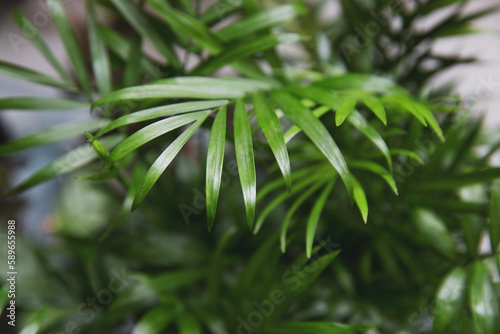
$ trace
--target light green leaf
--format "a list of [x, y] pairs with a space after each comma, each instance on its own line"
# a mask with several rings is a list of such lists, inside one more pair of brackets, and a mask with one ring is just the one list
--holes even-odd
[[226, 130], [226, 107], [224, 106], [219, 110], [212, 127], [208, 144], [206, 170], [206, 195], [207, 217], [207, 226], [209, 231], [211, 230], [216, 212], [220, 188], [221, 182], [224, 154]]
[[79, 135], [83, 135], [85, 131], [92, 132], [107, 124], [108, 120], [98, 119], [92, 119], [92, 120], [73, 122], [59, 125], [46, 129], [40, 131], [21, 138], [16, 139], [0, 145], [0, 155], [16, 152], [28, 148], [40, 146], [75, 137]]
[[373, 95], [363, 94], [361, 94], [359, 98], [360, 98], [361, 102], [367, 106], [383, 123], [385, 125], [387, 125], [387, 118], [385, 109], [379, 98]]
[[357, 103], [357, 99], [353, 97], [349, 97], [345, 98], [340, 106], [337, 110], [335, 116], [336, 125], [339, 126], [343, 123], [346, 118], [353, 112], [355, 107]]
[[112, 89], [111, 68], [108, 54], [100, 32], [98, 28], [98, 24], [95, 12], [95, 4], [93, 0], [85, 2], [87, 3], [87, 19], [89, 43], [91, 55], [93, 71], [98, 90], [101, 95], [109, 93]]
[[241, 7], [243, 0], [221, 0], [211, 5], [206, 11], [204, 11], [200, 16], [200, 21], [206, 23], [210, 23], [214, 22], [218, 20], [222, 20], [226, 15], [235, 11]]
[[395, 93], [403, 94], [405, 91], [391, 80], [381, 77], [369, 74], [351, 73], [337, 76], [315, 83], [319, 86], [332, 89], [341, 90], [362, 90], [371, 92], [384, 94]]
[[149, 120], [162, 117], [202, 110], [206, 110], [216, 108], [226, 104], [228, 100], [215, 100], [211, 101], [203, 101], [185, 102], [167, 105], [143, 110], [122, 116], [108, 124], [97, 133], [95, 137], [99, 137], [108, 132], [119, 127], [135, 123]]
[[400, 94], [392, 94], [390, 95], [385, 95], [381, 98], [384, 104], [393, 105], [399, 109], [403, 111], [409, 112], [415, 116], [423, 125], [427, 127], [426, 119], [422, 113], [422, 110], [418, 107], [416, 102], [410, 97], [406, 95]]
[[300, 127], [311, 140], [330, 162], [340, 175], [346, 187], [351, 199], [353, 198], [353, 192], [352, 183], [347, 165], [338, 147], [328, 131], [318, 118], [315, 117], [311, 111], [303, 106], [297, 99], [285, 92], [276, 91], [271, 94], [277, 103], [296, 125]]
[[310, 258], [312, 254], [313, 243], [317, 227], [321, 213], [322, 212], [329, 194], [332, 190], [335, 183], [336, 182], [332, 181], [327, 184], [314, 205], [309, 217], [307, 224], [306, 239], [306, 253], [308, 258]]
[[[139, 186], [134, 198], [132, 209], [133, 210], [141, 203], [161, 175], [185, 144], [199, 127], [205, 120], [209, 113], [210, 112], [202, 112], [197, 118], [196, 122], [187, 129], [175, 140], [168, 147], [157, 159], [150, 168]], [[176, 116], [180, 118], [184, 116]]]
[[44, 307], [43, 309], [38, 312], [37, 313], [34, 318], [30, 321], [28, 325], [19, 332], [19, 334], [36, 334], [38, 333], [43, 322], [45, 318], [46, 310], [47, 312], [47, 307]]
[[156, 99], [161, 98], [167, 99], [174, 98], [201, 99], [231, 99], [243, 96], [246, 92], [236, 89], [226, 89], [218, 87], [202, 86], [196, 86], [185, 84], [165, 84], [161, 85], [146, 85], [126, 88], [114, 91], [102, 97], [93, 103], [92, 106], [94, 108], [101, 105], [112, 102], [120, 102], [134, 100]]
[[240, 180], [244, 198], [247, 221], [249, 228], [252, 229], [255, 215], [256, 191], [256, 176], [253, 149], [251, 130], [247, 112], [245, 108], [244, 101], [241, 99], [237, 99], [234, 111], [234, 138], [236, 155]]
[[455, 248], [452, 237], [446, 226], [434, 212], [423, 209], [417, 209], [412, 212], [413, 221], [419, 234], [426, 245], [450, 259], [455, 259]]
[[354, 169], [360, 169], [369, 171], [378, 175], [388, 184], [396, 195], [398, 194], [397, 186], [393, 177], [391, 173], [377, 163], [370, 161], [364, 161], [351, 160], [348, 165]]
[[66, 81], [62, 81], [59, 79], [51, 77], [42, 73], [37, 72], [32, 70], [9, 63], [0, 61], [0, 73], [24, 80], [39, 84], [60, 88], [61, 89], [73, 91], [77, 89], [75, 87], [72, 82]]
[[[284, 135], [285, 142], [286, 144], [292, 139], [299, 133], [302, 131], [301, 128], [296, 125], [291, 126]], [[312, 111], [313, 115], [317, 118], [319, 118], [325, 114], [329, 111], [330, 111], [330, 107], [326, 106], [322, 106], [317, 108]]]
[[148, 2], [166, 21], [172, 28], [180, 31], [184, 34], [189, 36], [201, 46], [213, 54], [217, 54], [222, 50], [222, 46], [220, 42], [217, 38], [205, 24], [186, 14], [171, 7], [167, 2], [160, 0], [148, 0]]
[[489, 214], [490, 222], [489, 226], [491, 246], [493, 250], [497, 250], [499, 246], [500, 242], [500, 181], [495, 181], [491, 189], [490, 200], [490, 209]]
[[242, 38], [250, 35], [260, 30], [266, 29], [286, 22], [305, 12], [306, 8], [302, 5], [298, 4], [288, 4], [273, 8], [273, 9], [260, 11], [246, 18], [239, 20], [232, 24], [225, 27], [217, 32], [217, 35], [226, 42]]
[[206, 275], [206, 268], [196, 268], [194, 269], [171, 270], [164, 273], [152, 276], [148, 276], [142, 275], [138, 277], [138, 280], [158, 294], [165, 294], [190, 285], [194, 283], [203, 279]]
[[89, 109], [89, 102], [56, 98], [49, 98], [27, 97], [12, 97], [8, 98], [0, 98], [0, 110], [53, 110], [82, 109]]
[[410, 158], [423, 165], [424, 164], [425, 164], [418, 154], [410, 150], [402, 149], [390, 149], [391, 155], [404, 155]]
[[169, 306], [160, 307], [154, 308], [146, 313], [139, 321], [132, 330], [132, 334], [159, 334], [163, 332], [174, 320], [177, 313], [174, 307]]
[[490, 277], [489, 271], [485, 264], [479, 261], [476, 261], [473, 266], [471, 279], [469, 289], [470, 306], [472, 311], [476, 333], [479, 334], [495, 334], [500, 332], [500, 314], [497, 294]]
[[168, 44], [166, 44], [155, 28], [151, 25], [147, 16], [143, 14], [135, 4], [129, 0], [110, 0], [113, 4], [136, 31], [145, 39], [146, 39], [169, 61], [170, 65], [176, 69], [180, 69], [181, 65], [177, 57]]
[[433, 333], [450, 333], [461, 312], [465, 294], [467, 274], [464, 268], [458, 266], [445, 277], [437, 293], [437, 299], [433, 314], [434, 319], [433, 324]]
[[366, 197], [364, 190], [358, 180], [353, 176], [352, 179], [353, 183], [354, 197], [355, 202], [359, 209], [362, 216], [363, 220], [366, 224], [368, 216], [368, 205]]
[[374, 145], [378, 147], [386, 159], [390, 172], [393, 168], [391, 154], [387, 145], [375, 128], [370, 125], [358, 110], [354, 110], [348, 118], [348, 122], [356, 128], [366, 136]]
[[420, 114], [422, 115], [431, 128], [435, 133], [437, 135], [441, 142], [445, 141], [444, 135], [437, 121], [429, 108], [423, 104], [418, 102], [415, 102], [415, 106]]
[[257, 119], [276, 159], [284, 178], [288, 190], [291, 191], [291, 170], [289, 158], [280, 122], [271, 104], [263, 94], [254, 94], [254, 108]]
[[68, 20], [64, 11], [63, 7], [58, 0], [48, 0], [48, 4], [54, 20], [57, 29], [63, 43], [72, 65], [79, 84], [88, 98], [91, 98], [91, 90], [89, 78], [87, 74], [87, 71], [83, 57], [83, 53], [80, 47], [80, 45]]
[[182, 86], [190, 86], [196, 89], [203, 86], [216, 87], [225, 90], [236, 90], [244, 92], [254, 92], [262, 90], [269, 90], [276, 86], [267, 81], [246, 78], [230, 77], [207, 77], [187, 76], [185, 77], [177, 77], [158, 80], [151, 83], [155, 85], [162, 84], [178, 84]]
[[128, 154], [146, 143], [168, 132], [190, 123], [191, 123], [200, 119], [205, 119], [209, 112], [207, 111], [197, 112], [183, 115], [175, 116], [159, 121], [145, 127], [128, 137], [113, 150], [110, 155], [105, 164], [104, 169], [108, 168]]
[[[39, 184], [54, 178], [74, 171], [87, 165], [98, 158], [98, 156], [94, 149], [87, 144], [84, 144], [56, 159], [8, 191], [6, 195], [10, 196], [18, 194]], [[101, 143], [107, 150], [117, 145], [124, 137], [120, 135], [115, 135], [103, 139]]]
[[220, 53], [221, 54], [210, 59], [192, 72], [195, 75], [205, 75], [213, 72], [224, 66], [246, 58], [256, 53], [261, 52], [274, 47], [280, 44], [296, 42], [300, 40], [300, 36], [295, 34], [281, 34], [277, 35], [269, 35], [257, 38], [253, 40], [241, 42], [232, 46]]
[[62, 64], [54, 55], [46, 43], [41, 37], [39, 33], [38, 29], [33, 26], [30, 21], [23, 16], [20, 11], [14, 9], [14, 17], [19, 27], [23, 33], [30, 41], [40, 52], [45, 58], [66, 82], [74, 89], [71, 77], [61, 64]]
[[199, 322], [195, 317], [190, 314], [186, 313], [184, 313], [179, 316], [177, 320], [177, 326], [179, 333], [180, 334], [202, 334], [202, 330], [201, 326]]

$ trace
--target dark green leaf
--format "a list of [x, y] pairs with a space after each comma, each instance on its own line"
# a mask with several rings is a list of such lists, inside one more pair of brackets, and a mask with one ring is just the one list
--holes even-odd
[[21, 110], [53, 110], [82, 109], [86, 109], [90, 107], [89, 103], [81, 101], [64, 99], [56, 98], [48, 98], [26, 97], [13, 97], [9, 98], [0, 98], [0, 110], [14, 110], [12, 109]]
[[466, 283], [467, 275], [465, 270], [461, 267], [457, 267], [445, 277], [437, 293], [437, 298], [434, 310], [433, 333], [450, 333], [452, 328], [453, 327], [461, 312], [466, 288]]
[[314, 205], [312, 209], [307, 223], [306, 240], [306, 253], [308, 258], [310, 258], [312, 254], [313, 243], [316, 232], [317, 227], [321, 213], [322, 212], [329, 194], [332, 190], [335, 182], [329, 182], [325, 187]]
[[489, 214], [490, 222], [490, 238], [492, 249], [494, 250], [498, 249], [500, 241], [500, 182], [496, 181], [491, 189], [490, 200], [490, 216]]
[[173, 322], [176, 316], [176, 311], [174, 307], [169, 306], [160, 307], [154, 308], [146, 313], [139, 321], [132, 330], [132, 334], [159, 334], [163, 332], [169, 324]]
[[481, 334], [497, 334], [500, 330], [500, 314], [497, 294], [492, 282], [490, 276], [487, 266], [483, 263], [479, 261], [476, 261], [473, 266], [469, 290], [470, 306], [472, 311], [476, 333]]
[[55, 78], [49, 76], [35, 71], [12, 64], [6, 62], [0, 61], [0, 73], [1, 73], [17, 78], [35, 83], [59, 88], [67, 90], [74, 90], [76, 89], [72, 83]]
[[339, 126], [343, 123], [346, 118], [353, 112], [357, 102], [356, 98], [352, 97], [346, 97], [348, 98], [344, 98], [342, 103], [337, 110], [335, 116], [336, 125]]

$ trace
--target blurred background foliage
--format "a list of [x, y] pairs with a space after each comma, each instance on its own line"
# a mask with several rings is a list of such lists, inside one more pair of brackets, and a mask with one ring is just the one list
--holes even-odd
[[[27, 333], [499, 333], [500, 199], [500, 169], [492, 163], [500, 147], [498, 134], [484, 130], [480, 119], [471, 114], [475, 106], [450, 95], [449, 85], [429, 88], [434, 76], [452, 66], [474, 61], [468, 58], [436, 56], [431, 48], [436, 39], [485, 32], [474, 30], [473, 21], [496, 10], [496, 6], [472, 13], [462, 10], [472, 1], [313, 1], [284, 4], [276, 1], [222, 0], [211, 3], [184, 1], [95, 1], [87, 1], [88, 24], [74, 36], [56, 2], [50, 0], [56, 25], [67, 51], [71, 70], [54, 60], [35, 33], [30, 38], [61, 75], [56, 79], [0, 61], [0, 73], [62, 89], [60, 99], [0, 98], [0, 109], [38, 110], [92, 107], [93, 119], [20, 139], [1, 138], [3, 192], [14, 196], [3, 198], [1, 219], [8, 220], [24, 209], [19, 193], [57, 176], [62, 186], [52, 214], [41, 223], [47, 238], [42, 242], [24, 236], [17, 239], [19, 327]], [[184, 146], [173, 162], [155, 182], [146, 183], [147, 196], [134, 212], [130, 212], [148, 170], [166, 146], [168, 151], [189, 130], [171, 132], [152, 140], [137, 118], [136, 112], [193, 101], [228, 100], [215, 107], [207, 107], [212, 113]], [[19, 184], [9, 182], [17, 152], [23, 149], [48, 144], [80, 135], [78, 147]], [[134, 135], [145, 144], [114, 164], [110, 162], [119, 147]], [[166, 112], [139, 120], [152, 127], [174, 113]], [[96, 131], [129, 114], [131, 118], [105, 135]], [[341, 149], [340, 157], [328, 155], [320, 148], [323, 141]], [[206, 206], [217, 211], [211, 232], [207, 231]], [[282, 136], [264, 126], [276, 121], [277, 117], [286, 135]], [[29, 25], [17, 11], [17, 22], [29, 32]], [[220, 199], [215, 201], [209, 191], [218, 192], [217, 174], [220, 178]], [[195, 107], [165, 120], [192, 115]], [[241, 77], [220, 82], [209, 77]], [[286, 142], [286, 157], [277, 153]], [[258, 190], [252, 205], [253, 183]], [[342, 176], [342, 162], [350, 169]], [[2, 322], [2, 333], [12, 330]], [[431, 27], [422, 28], [432, 15]], [[146, 96], [157, 87], [159, 95]], [[6, 301], [4, 286], [0, 302]]]

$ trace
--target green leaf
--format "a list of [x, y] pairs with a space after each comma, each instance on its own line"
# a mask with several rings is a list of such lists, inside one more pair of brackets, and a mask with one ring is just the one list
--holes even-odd
[[30, 321], [28, 325], [19, 332], [19, 334], [36, 334], [38, 333], [43, 322], [45, 318], [47, 307], [44, 307], [43, 309], [36, 313], [36, 314], [32, 320]]
[[21, 97], [12, 97], [10, 98], [0, 98], [0, 110], [14, 110], [12, 109], [21, 110], [50, 110], [85, 109], [89, 109], [89, 103], [81, 101], [56, 98]]
[[366, 224], [368, 216], [368, 205], [366, 197], [364, 190], [358, 180], [354, 177], [352, 177], [354, 194], [354, 198], [355, 202], [359, 209], [362, 216], [363, 220]]
[[164, 98], [167, 99], [176, 98], [199, 99], [231, 99], [243, 96], [246, 92], [236, 89], [226, 89], [218, 87], [202, 86], [197, 86], [186, 84], [165, 84], [161, 85], [146, 85], [126, 88], [114, 91], [100, 98], [92, 104], [92, 108], [111, 102], [121, 102], [133, 100], [140, 100]]
[[171, 7], [167, 2], [160, 0], [148, 0], [149, 4], [158, 11], [158, 12], [172, 28], [180, 31], [184, 34], [189, 36], [201, 46], [213, 54], [217, 54], [222, 50], [222, 46], [220, 42], [217, 38], [205, 24], [186, 14]]
[[111, 68], [109, 58], [101, 33], [98, 28], [98, 24], [95, 12], [95, 2], [92, 0], [87, 2], [87, 19], [89, 43], [91, 55], [93, 72], [99, 93], [102, 95], [109, 93], [112, 89]]
[[198, 120], [201, 119], [205, 119], [209, 112], [207, 111], [197, 112], [183, 115], [175, 116], [159, 121], [145, 127], [128, 137], [113, 150], [105, 163], [104, 169], [108, 168], [128, 154], [146, 143], [168, 132]]
[[243, 0], [221, 0], [211, 5], [205, 12], [200, 15], [200, 21], [206, 23], [210, 23], [214, 22], [218, 20], [222, 20], [226, 15], [233, 12], [238, 9], [242, 6]]
[[[54, 178], [74, 171], [90, 163], [98, 158], [98, 156], [94, 149], [87, 144], [84, 144], [56, 159], [8, 191], [6, 195], [10, 196], [18, 194], [39, 184]], [[117, 145], [124, 137], [120, 135], [115, 135], [103, 139], [101, 143], [107, 150]]]
[[86, 96], [89, 98], [91, 97], [91, 91], [90, 82], [87, 73], [87, 71], [83, 57], [83, 53], [80, 47], [80, 45], [68, 20], [61, 5], [58, 0], [48, 0], [48, 4], [54, 20], [57, 29], [72, 65], [78, 81]]
[[246, 109], [242, 99], [237, 99], [234, 111], [234, 141], [239, 175], [245, 204], [245, 208], [247, 219], [247, 223], [250, 229], [252, 229], [255, 215], [256, 191], [256, 178], [251, 129]]
[[418, 107], [417, 103], [410, 97], [406, 95], [400, 94], [394, 94], [390, 95], [385, 95], [381, 98], [384, 104], [393, 105], [403, 111], [409, 112], [415, 116], [424, 126], [427, 126], [426, 118], [422, 113], [422, 109]]
[[300, 40], [300, 36], [295, 34], [281, 34], [277, 35], [269, 35], [257, 38], [253, 40], [249, 41], [240, 42], [221, 52], [220, 55], [211, 58], [193, 71], [193, 75], [205, 75], [213, 72], [226, 65], [228, 65], [248, 57], [256, 53], [261, 52], [274, 47], [280, 44], [296, 42]]
[[495, 289], [492, 283], [488, 269], [485, 264], [479, 261], [476, 261], [473, 266], [472, 273], [469, 289], [470, 306], [472, 311], [476, 333], [479, 334], [497, 334], [500, 330], [500, 314], [498, 302], [498, 297]]
[[424, 117], [427, 123], [435, 133], [437, 135], [441, 142], [445, 141], [444, 135], [437, 121], [432, 113], [428, 107], [420, 103], [416, 102], [415, 101], [415, 105], [420, 114]]
[[51, 77], [42, 73], [37, 72], [32, 70], [9, 63], [0, 61], [0, 73], [31, 82], [44, 85], [55, 87], [62, 89], [69, 90], [74, 90], [76, 89], [72, 83], [67, 81], [62, 81], [59, 79]]
[[225, 90], [238, 90], [246, 93], [250, 92], [254, 92], [262, 90], [269, 90], [275, 86], [268, 81], [245, 78], [231, 77], [207, 77], [187, 76], [185, 77], [177, 77], [158, 80], [151, 83], [155, 85], [162, 84], [178, 84], [184, 86], [189, 86], [194, 87], [193, 90], [206, 86], [219, 88]]
[[489, 226], [491, 246], [493, 250], [498, 249], [500, 242], [500, 182], [496, 181], [493, 185], [491, 189], [490, 200], [490, 209], [489, 214], [490, 222]]
[[391, 155], [404, 155], [414, 160], [420, 164], [425, 164], [418, 154], [410, 150], [402, 149], [390, 149]]
[[433, 314], [434, 318], [433, 325], [433, 333], [450, 333], [462, 310], [466, 286], [467, 272], [461, 267], [457, 267], [445, 277], [437, 293], [436, 299], [436, 303]]
[[337, 76], [320, 81], [314, 84], [327, 88], [339, 90], [362, 90], [371, 92], [384, 94], [395, 93], [404, 93], [405, 91], [392, 81], [386, 78], [381, 77], [368, 74], [350, 73]]
[[206, 275], [206, 270], [204, 269], [197, 268], [193, 269], [171, 270], [161, 274], [152, 276], [148, 276], [142, 275], [138, 277], [138, 280], [145, 284], [149, 288], [156, 292], [158, 294], [165, 294], [179, 289], [190, 285], [194, 283], [203, 279]]
[[387, 118], [385, 109], [379, 98], [375, 96], [366, 94], [361, 94], [359, 98], [362, 102], [364, 104], [382, 121], [384, 125], [387, 125]]
[[6, 306], [8, 301], [9, 301], [8, 294], [9, 294], [10, 284], [4, 284], [1, 290], [0, 291], [0, 309], [4, 310], [5, 306]]
[[219, 110], [212, 127], [209, 140], [207, 152], [206, 175], [206, 195], [207, 217], [207, 226], [209, 231], [211, 230], [216, 212], [222, 176], [222, 171], [225, 145], [226, 127], [226, 107], [224, 106]]
[[178, 103], [142, 110], [120, 117], [108, 124], [97, 133], [95, 137], [99, 137], [108, 132], [119, 127], [135, 123], [149, 120], [162, 117], [202, 110], [206, 110], [216, 108], [226, 104], [228, 100], [214, 100], [212, 101], [199, 101]]
[[132, 330], [132, 334], [159, 334], [163, 332], [174, 320], [176, 316], [176, 310], [170, 306], [165, 306], [163, 307], [158, 307], [154, 308], [146, 313], [139, 321]]
[[425, 242], [427, 246], [435, 250], [450, 259], [455, 259], [455, 247], [451, 236], [446, 226], [434, 212], [423, 209], [415, 209], [412, 214], [414, 223], [418, 232], [421, 237], [423, 242]]
[[316, 146], [325, 156], [340, 175], [346, 187], [351, 199], [353, 198], [353, 192], [352, 183], [347, 165], [338, 147], [328, 131], [318, 118], [313, 115], [310, 110], [304, 107], [297, 99], [285, 92], [276, 91], [271, 94], [277, 103], [296, 125], [300, 127]]
[[393, 168], [391, 154], [387, 145], [375, 128], [370, 125], [358, 110], [354, 110], [351, 114], [348, 119], [349, 123], [352, 125], [365, 135], [374, 145], [378, 147], [386, 159], [390, 172]]
[[185, 144], [199, 127], [205, 120], [209, 113], [210, 112], [202, 112], [200, 117], [198, 115], [196, 122], [187, 129], [175, 140], [168, 147], [157, 159], [153, 164], [144, 177], [134, 197], [132, 208], [133, 211], [141, 203], [161, 175]]
[[91, 132], [107, 124], [108, 120], [98, 119], [92, 119], [92, 120], [73, 122], [59, 125], [46, 129], [40, 131], [21, 138], [16, 139], [0, 145], [0, 155], [3, 155], [15, 152], [28, 148], [40, 146], [75, 137], [83, 134], [85, 130]]
[[288, 190], [291, 191], [291, 170], [289, 158], [280, 122], [271, 104], [263, 94], [254, 94], [254, 108], [257, 119], [276, 159], [284, 178]]
[[238, 39], [248, 36], [260, 30], [266, 29], [286, 22], [305, 12], [306, 8], [302, 5], [298, 4], [288, 4], [273, 8], [273, 9], [260, 11], [246, 18], [239, 20], [234, 23], [223, 28], [217, 32], [217, 35], [226, 42], [232, 41]]
[[354, 169], [360, 169], [369, 171], [378, 175], [387, 183], [396, 195], [398, 195], [398, 191], [397, 186], [393, 177], [391, 173], [377, 163], [370, 161], [366, 161], [350, 160], [348, 165]]
[[287, 322], [282, 322], [276, 325], [266, 326], [262, 333], [267, 334], [315, 334], [319, 333], [326, 334], [357, 334], [363, 332], [365, 332], [371, 328], [370, 326], [351, 325], [329, 322], [321, 322], [319, 321], [309, 322], [289, 321]]
[[346, 118], [353, 112], [355, 107], [357, 103], [357, 99], [353, 97], [349, 97], [345, 98], [340, 106], [337, 110], [335, 116], [336, 125], [339, 126], [343, 123]]
[[202, 334], [202, 330], [201, 326], [199, 322], [195, 317], [190, 314], [186, 313], [187, 314], [182, 314], [178, 317], [177, 322], [177, 326], [179, 333], [180, 334]]
[[181, 65], [175, 54], [167, 43], [166, 44], [155, 28], [151, 25], [147, 16], [143, 14], [135, 4], [129, 0], [110, 0], [113, 4], [129, 23], [143, 38], [148, 40], [169, 62], [172, 67], [176, 69], [180, 69]]
[[29, 38], [30, 42], [36, 47], [45, 58], [66, 82], [74, 89], [73, 83], [71, 78], [67, 71], [63, 68], [62, 63], [56, 58], [40, 35], [38, 29], [33, 26], [30, 21], [23, 16], [18, 10], [14, 10], [14, 17], [19, 27], [23, 33], [25, 37]]
[[320, 188], [324, 184], [321, 182], [317, 182], [302, 193], [300, 197], [296, 199], [288, 211], [283, 221], [280, 236], [280, 247], [283, 254], [286, 250], [286, 241], [287, 231], [294, 214], [305, 201], [307, 199], [312, 196], [313, 193]]
[[500, 177], [500, 168], [490, 168], [480, 171], [472, 172], [451, 176], [446, 177], [442, 177], [436, 180], [430, 180], [420, 185], [421, 188], [426, 190], [449, 189], [458, 188], [474, 184], [486, 183]]
[[308, 258], [310, 258], [312, 254], [313, 243], [317, 227], [321, 213], [322, 212], [329, 194], [332, 190], [335, 183], [331, 180], [325, 187], [314, 205], [312, 209], [307, 223], [306, 240], [306, 253]]

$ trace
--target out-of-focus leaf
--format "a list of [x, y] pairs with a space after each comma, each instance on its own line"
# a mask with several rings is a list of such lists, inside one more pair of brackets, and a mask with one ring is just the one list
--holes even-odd
[[396, 106], [399, 110], [411, 113], [425, 126], [427, 126], [426, 119], [422, 113], [422, 110], [418, 108], [416, 102], [412, 100], [412, 98], [406, 95], [402, 94], [392, 94], [390, 95], [384, 95], [382, 98], [383, 103], [386, 104]]
[[420, 164], [424, 165], [424, 162], [417, 153], [414, 152], [410, 150], [402, 149], [390, 149], [391, 155], [404, 155], [414, 160]]
[[45, 306], [44, 308], [37, 313], [34, 318], [30, 321], [28, 325], [19, 332], [21, 334], [37, 334], [45, 318], [45, 316], [47, 309]]
[[219, 110], [212, 127], [209, 140], [207, 152], [206, 175], [206, 196], [207, 218], [207, 226], [209, 231], [211, 230], [216, 212], [220, 188], [221, 182], [225, 143], [226, 129], [226, 107], [224, 106]]
[[180, 288], [185, 287], [203, 279], [206, 274], [206, 270], [203, 268], [195, 268], [197, 269], [192, 269], [172, 270], [165, 273], [153, 276], [148, 276], [142, 275], [138, 277], [138, 280], [142, 282], [151, 289], [160, 294], [169, 292], [174, 291]]
[[346, 98], [345, 98], [340, 106], [337, 110], [335, 116], [335, 121], [337, 126], [340, 126], [349, 115], [353, 112], [357, 102], [357, 99], [354, 97], [348, 97]]
[[29, 37], [30, 42], [40, 51], [45, 58], [59, 74], [63, 78], [65, 82], [74, 88], [71, 77], [54, 55], [46, 43], [41, 37], [37, 28], [35, 28], [27, 18], [22, 15], [20, 11], [14, 9], [14, 17], [19, 27], [26, 37]]
[[177, 313], [176, 309], [170, 306], [160, 307], [154, 308], [146, 313], [139, 321], [132, 330], [132, 334], [159, 334], [163, 332], [174, 320]]
[[310, 258], [312, 254], [313, 243], [316, 232], [317, 227], [321, 213], [322, 212], [329, 194], [332, 190], [335, 182], [329, 182], [325, 187], [320, 195], [317, 200], [312, 209], [307, 223], [306, 240], [306, 253], [308, 258]]
[[451, 236], [445, 225], [435, 213], [424, 209], [416, 209], [413, 213], [413, 220], [419, 234], [428, 246], [434, 249], [448, 258], [453, 260], [455, 257], [455, 247]]
[[391, 173], [384, 168], [378, 164], [371, 161], [358, 161], [353, 160], [348, 162], [352, 168], [366, 170], [379, 175], [391, 188], [396, 195], [398, 195], [398, 191], [397, 186], [393, 177]]
[[248, 36], [260, 30], [272, 27], [279, 24], [286, 22], [303, 13], [307, 10], [304, 6], [297, 3], [298, 4], [290, 4], [279, 6], [269, 10], [263, 10], [256, 13], [225, 27], [217, 32], [217, 35], [223, 39], [226, 42], [234, 40]]
[[255, 215], [256, 191], [256, 176], [253, 149], [251, 130], [247, 112], [243, 100], [238, 99], [234, 110], [234, 126], [235, 148], [239, 174], [245, 205], [248, 226], [252, 229]]
[[339, 90], [363, 90], [381, 94], [398, 93], [404, 93], [404, 90], [392, 81], [385, 78], [367, 74], [350, 73], [348, 74], [340, 75], [317, 82], [316, 84], [323, 87]]
[[350, 177], [350, 173], [340, 150], [328, 131], [322, 123], [312, 114], [310, 110], [304, 107], [297, 99], [285, 92], [276, 91], [272, 93], [274, 99], [287, 115], [293, 120], [296, 125], [300, 127], [316, 146], [326, 157], [337, 171], [342, 179], [352, 200], [353, 194], [352, 182]]
[[148, 18], [144, 15], [134, 3], [129, 0], [110, 0], [113, 4], [138, 33], [145, 39], [149, 40], [154, 47], [169, 61], [170, 65], [176, 69], [180, 69], [181, 65], [175, 54], [167, 43], [162, 38], [150, 23]]
[[51, 77], [42, 73], [37, 72], [32, 70], [9, 63], [0, 61], [0, 73], [8, 75], [17, 78], [35, 83], [55, 87], [67, 90], [74, 90], [76, 89], [71, 82], [62, 81], [59, 79]]
[[85, 109], [89, 108], [89, 103], [81, 101], [65, 99], [55, 98], [22, 97], [13, 97], [9, 98], [0, 98], [0, 110], [56, 110], [79, 109]]
[[433, 333], [449, 333], [461, 313], [465, 295], [467, 274], [464, 268], [460, 267], [457, 267], [446, 276], [441, 284], [436, 297], [437, 298], [433, 316], [434, 317], [433, 326]]
[[498, 296], [490, 277], [488, 269], [485, 264], [479, 261], [476, 261], [473, 266], [469, 290], [470, 305], [474, 319], [475, 329], [478, 334], [497, 334], [500, 330], [500, 314], [498, 302]]
[[155, 85], [162, 84], [178, 84], [187, 87], [189, 86], [195, 89], [206, 86], [223, 89], [224, 90], [236, 90], [246, 92], [254, 92], [262, 90], [268, 90], [276, 86], [267, 81], [247, 78], [215, 77], [206, 77], [188, 76], [186, 77], [177, 77], [158, 80], [151, 83]]
[[212, 101], [201, 101], [185, 102], [167, 105], [143, 110], [122, 116], [108, 124], [97, 133], [95, 137], [99, 137], [108, 132], [119, 127], [135, 123], [149, 120], [162, 117], [186, 113], [194, 111], [205, 110], [216, 108], [226, 104], [228, 100], [214, 100]]
[[486, 183], [500, 177], [500, 168], [489, 168], [484, 170], [456, 175], [451, 177], [442, 177], [436, 180], [430, 180], [420, 185], [421, 188], [427, 190], [450, 189], [458, 188], [474, 184], [482, 183]]
[[210, 52], [216, 54], [220, 52], [222, 48], [222, 46], [220, 42], [207, 26], [200, 21], [186, 14], [171, 7], [167, 2], [159, 0], [148, 0], [148, 2], [166, 21], [171, 27], [180, 31], [184, 34], [189, 36], [201, 46]]
[[216, 21], [221, 20], [228, 14], [233, 12], [240, 8], [244, 0], [222, 0], [213, 4], [205, 11], [200, 15], [200, 21], [207, 23], [211, 23]]
[[186, 313], [187, 314], [182, 314], [178, 317], [177, 322], [177, 326], [179, 333], [180, 334], [202, 334], [202, 330], [201, 326], [199, 322], [193, 315]]
[[45, 129], [27, 136], [10, 141], [0, 145], [0, 155], [16, 152], [28, 148], [40, 146], [75, 137], [82, 134], [86, 131], [91, 132], [107, 124], [108, 120], [96, 119], [74, 122], [58, 125], [51, 128]]
[[302, 322], [290, 321], [288, 322], [283, 322], [276, 325], [268, 326], [263, 330], [263, 333], [268, 334], [315, 334], [319, 333], [330, 334], [355, 334], [367, 331], [372, 327], [366, 326], [340, 324], [329, 322], [321, 322], [317, 321], [313, 322]]
[[362, 94], [361, 96], [360, 94], [360, 100], [385, 124], [383, 125], [387, 125], [387, 118], [385, 109], [379, 98], [375, 96], [366, 94]]
[[153, 164], [144, 177], [136, 192], [132, 206], [132, 211], [139, 205], [149, 192], [158, 179], [171, 162], [194, 133], [205, 120], [209, 113], [205, 112], [198, 116], [197, 120], [176, 139], [169, 146], [157, 159]]
[[95, 5], [94, 1], [87, 1], [87, 20], [89, 40], [93, 71], [98, 90], [100, 94], [108, 94], [112, 89], [111, 68], [109, 58], [105, 45], [100, 32], [98, 28], [98, 24], [95, 11]]
[[63, 7], [58, 0], [48, 0], [48, 4], [50, 9], [57, 29], [63, 43], [72, 65], [79, 84], [88, 98], [91, 98], [91, 90], [90, 83], [82, 52], [79, 43], [64, 11]]
[[498, 249], [500, 242], [500, 181], [496, 181], [491, 189], [490, 200], [490, 239], [492, 248], [494, 251]]
[[300, 40], [300, 36], [293, 34], [281, 34], [279, 35], [269, 35], [257, 38], [251, 41], [246, 41], [238, 43], [223, 51], [217, 56], [212, 58], [193, 71], [193, 74], [198, 74], [205, 75], [213, 72], [224, 66], [246, 58], [254, 54], [274, 47], [280, 44], [296, 42]]
[[201, 118], [205, 119], [209, 112], [205, 111], [201, 111], [172, 117], [159, 121], [145, 127], [128, 137], [113, 150], [105, 163], [104, 169], [108, 168], [129, 153], [148, 142], [170, 131], [193, 122]]
[[[86, 144], [84, 144], [56, 159], [8, 191], [6, 195], [15, 195], [46, 181], [51, 179], [74, 171], [84, 166], [97, 159], [98, 156], [94, 149]], [[102, 144], [107, 149], [115, 146], [123, 137], [120, 135], [113, 135], [102, 140]]]
[[254, 97], [254, 109], [259, 123], [279, 166], [284, 178], [288, 190], [291, 191], [291, 170], [289, 158], [280, 122], [272, 106], [263, 94], [256, 94]]

